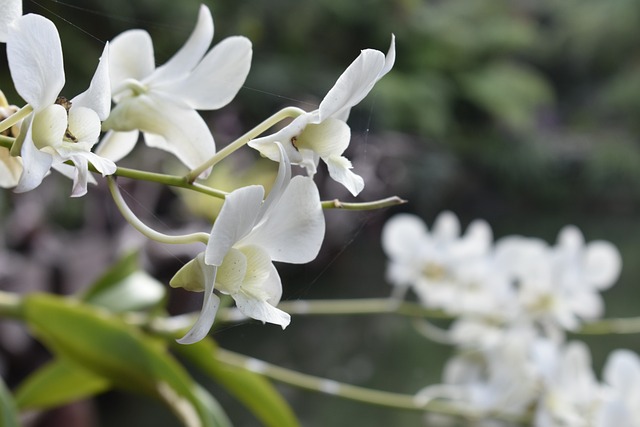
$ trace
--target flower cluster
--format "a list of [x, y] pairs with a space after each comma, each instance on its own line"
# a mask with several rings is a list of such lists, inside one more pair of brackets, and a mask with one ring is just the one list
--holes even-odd
[[630, 350], [618, 350], [612, 353], [605, 366], [602, 382], [598, 382], [592, 369], [588, 347], [582, 342], [566, 340], [566, 331], [577, 331], [585, 321], [595, 320], [603, 316], [604, 306], [600, 292], [615, 284], [621, 269], [621, 256], [614, 245], [605, 241], [586, 242], [580, 230], [574, 226], [566, 226], [560, 232], [554, 246], [540, 239], [520, 236], [506, 236], [494, 242], [490, 226], [483, 220], [472, 221], [463, 235], [458, 218], [452, 212], [443, 212], [436, 219], [430, 231], [419, 217], [408, 214], [395, 215], [383, 228], [382, 245], [389, 259], [386, 279], [396, 287], [397, 293], [412, 290], [424, 306], [442, 311], [452, 316], [453, 322], [444, 337], [460, 351], [445, 365], [443, 384], [428, 386], [417, 394], [418, 401], [426, 402], [439, 397], [486, 414], [500, 412], [515, 416], [532, 415], [536, 427], [638, 425], [637, 400], [639, 396], [640, 358]]
[[[52, 169], [74, 180], [71, 196], [85, 196], [89, 183], [95, 182], [91, 171], [104, 175], [119, 175], [117, 163], [129, 155], [139, 140], [172, 154], [190, 170], [180, 181], [181, 186], [193, 186], [194, 180], [206, 176], [215, 164], [239, 146], [247, 144], [278, 164], [277, 178], [266, 198], [263, 186], [253, 185], [237, 189], [228, 194], [212, 189], [208, 191], [226, 199], [211, 232], [180, 236], [169, 236], [152, 230], [139, 220], [126, 205], [115, 182], [108, 179], [114, 200], [127, 220], [150, 238], [167, 243], [204, 242], [206, 249], [178, 271], [170, 285], [193, 291], [205, 291], [201, 316], [180, 342], [190, 343], [203, 339], [214, 321], [220, 298], [213, 291], [232, 297], [243, 314], [252, 318], [286, 327], [290, 320], [289, 315], [276, 308], [282, 293], [281, 281], [273, 262], [305, 263], [315, 259], [323, 240], [325, 227], [319, 192], [313, 180], [320, 158], [326, 163], [330, 176], [356, 195], [364, 188], [363, 179], [351, 171], [353, 165], [343, 155], [350, 142], [350, 130], [346, 122], [351, 108], [360, 102], [392, 67], [395, 59], [394, 38], [387, 54], [371, 49], [364, 50], [339, 78], [316, 110], [308, 112], [295, 107], [286, 108], [246, 134], [253, 135], [218, 152], [209, 127], [198, 111], [219, 109], [231, 102], [243, 85], [251, 66], [252, 44], [247, 38], [240, 36], [229, 37], [210, 48], [214, 33], [213, 20], [208, 6], [200, 6], [196, 25], [186, 43], [163, 65], [156, 66], [152, 39], [145, 30], [128, 30], [106, 43], [87, 91], [68, 99], [60, 94], [65, 84], [61, 41], [55, 25], [45, 17], [33, 14], [23, 15], [20, 0], [0, 1], [0, 42], [6, 43], [8, 62], [15, 89], [27, 104], [21, 108], [10, 105], [0, 91], [0, 131], [3, 137], [0, 153], [0, 185], [21, 192], [36, 189]], [[294, 120], [269, 136], [262, 134], [284, 119]], [[306, 169], [306, 176], [292, 176], [292, 164]]]

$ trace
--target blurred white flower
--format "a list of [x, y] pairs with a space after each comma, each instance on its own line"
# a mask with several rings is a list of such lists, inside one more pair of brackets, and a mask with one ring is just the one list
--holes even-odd
[[180, 50], [165, 64], [156, 68], [152, 42], [149, 34], [142, 30], [129, 30], [116, 37], [111, 43], [110, 56], [110, 73], [113, 101], [117, 104], [102, 127], [109, 131], [98, 148], [98, 153], [116, 161], [122, 159], [133, 149], [138, 139], [139, 130], [143, 132], [146, 144], [172, 153], [189, 168], [193, 169], [215, 154], [216, 147], [208, 126], [196, 110], [212, 110], [221, 108], [233, 99], [243, 84], [249, 71], [252, 54], [251, 42], [242, 36], [228, 37], [209, 50], [214, 30], [213, 21], [209, 9], [201, 4], [197, 23], [190, 37]]
[[364, 187], [363, 179], [351, 171], [352, 163], [342, 155], [349, 145], [351, 135], [349, 126], [346, 124], [351, 108], [364, 99], [374, 86], [393, 66], [395, 59], [395, 40], [393, 36], [387, 56], [375, 49], [365, 49], [344, 72], [325, 96], [317, 110], [300, 115], [284, 128], [274, 134], [252, 140], [249, 145], [271, 160], [278, 161], [279, 155], [275, 142], [283, 145], [292, 164], [296, 164], [305, 168], [310, 176], [315, 175], [320, 158], [326, 163], [330, 176], [349, 190], [354, 196], [360, 193]]
[[595, 427], [640, 427], [640, 359], [637, 354], [629, 350], [616, 350], [611, 353], [606, 362], [603, 371], [604, 402], [597, 416]]
[[[57, 30], [52, 22], [39, 15], [27, 14], [13, 21], [7, 41], [7, 52], [9, 67], [17, 92], [32, 107], [33, 112], [23, 120], [20, 132], [10, 154], [21, 156], [23, 169], [15, 190], [19, 192], [29, 191], [39, 185], [52, 167], [73, 179], [72, 196], [83, 196], [87, 190], [87, 184], [92, 179], [88, 170], [89, 162], [104, 175], [113, 174], [117, 168], [114, 163], [91, 152], [91, 148], [98, 140], [100, 132], [100, 120], [106, 118], [110, 108], [107, 55], [108, 49], [107, 45], [88, 90], [69, 101], [58, 97], [65, 82], [61, 44]], [[73, 162], [73, 167], [64, 163], [69, 160]]]
[[310, 178], [298, 176], [291, 179], [290, 165], [283, 150], [277, 180], [264, 203], [264, 187], [255, 185], [241, 188], [227, 195], [219, 215], [214, 224], [206, 250], [177, 273], [171, 281], [171, 286], [205, 292], [203, 306], [200, 316], [192, 328], [179, 342], [187, 344], [201, 340], [208, 332], [214, 320], [218, 304], [218, 297], [212, 293], [214, 289], [233, 297], [240, 312], [247, 316], [261, 321], [281, 325], [283, 329], [290, 323], [290, 316], [275, 307], [281, 298], [282, 290], [280, 278], [273, 262], [300, 263], [310, 262], [316, 257], [324, 237], [325, 223], [317, 187]]
[[539, 427], [590, 427], [594, 425], [594, 417], [600, 406], [602, 397], [601, 388], [595, 377], [588, 348], [584, 343], [576, 341], [561, 346], [548, 345], [545, 357], [538, 358], [542, 376], [542, 392], [536, 408], [534, 426]]

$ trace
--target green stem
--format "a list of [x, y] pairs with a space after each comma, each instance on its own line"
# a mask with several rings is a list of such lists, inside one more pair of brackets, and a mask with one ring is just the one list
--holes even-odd
[[27, 104], [19, 110], [10, 116], [0, 122], [0, 133], [10, 128], [24, 118], [33, 111], [33, 107], [31, 105]]
[[120, 192], [117, 184], [114, 178], [110, 176], [107, 179], [108, 186], [114, 201], [124, 218], [135, 228], [141, 233], [148, 238], [162, 243], [173, 244], [187, 244], [197, 242], [208, 243], [209, 237], [207, 233], [201, 232], [184, 235], [174, 236], [158, 232], [145, 224], [133, 213], [124, 200]]
[[14, 141], [15, 141], [15, 138], [7, 136], [1, 135], [0, 136], [0, 146], [4, 147], [8, 149], [11, 149], [12, 146]]
[[603, 319], [587, 323], [579, 330], [574, 332], [577, 334], [594, 335], [623, 334], [635, 334], [640, 333], [640, 317], [632, 317], [628, 318], [615, 318]]
[[[335, 381], [298, 372], [220, 348], [215, 351], [215, 357], [221, 362], [233, 366], [251, 371], [277, 381], [306, 390], [321, 393], [368, 404], [398, 409], [425, 411], [468, 419], [485, 419], [488, 415], [462, 408], [458, 405], [453, 405], [446, 402], [434, 400], [424, 404], [412, 394], [406, 394], [376, 390]], [[496, 414], [494, 417], [509, 421], [523, 423], [529, 420], [523, 418]]]
[[199, 175], [209, 168], [213, 166], [246, 144], [253, 139], [260, 135], [279, 122], [287, 118], [295, 118], [305, 113], [305, 111], [295, 107], [288, 107], [279, 111], [231, 143], [226, 146], [205, 162], [188, 173], [185, 178], [187, 182], [192, 183], [196, 180]]
[[384, 208], [407, 203], [407, 201], [396, 196], [386, 198], [374, 201], [354, 203], [355, 202], [342, 202], [337, 199], [322, 202], [322, 207], [325, 209], [333, 209], [356, 210], [371, 210]]

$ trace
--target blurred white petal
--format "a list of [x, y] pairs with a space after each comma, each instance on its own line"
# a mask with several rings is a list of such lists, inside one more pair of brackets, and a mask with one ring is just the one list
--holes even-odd
[[109, 131], [104, 135], [96, 150], [96, 154], [100, 155], [101, 157], [109, 159], [115, 162], [119, 161], [131, 152], [137, 143], [139, 136], [139, 130], [133, 130], [127, 132]]
[[88, 107], [96, 112], [100, 120], [105, 120], [109, 114], [111, 106], [111, 84], [109, 76], [109, 43], [107, 42], [100, 58], [98, 66], [95, 72], [88, 89], [84, 92], [71, 99], [72, 107]]
[[6, 42], [8, 37], [9, 29], [9, 25], [15, 20], [22, 16], [22, 0], [0, 0], [0, 9], [2, 12], [0, 15], [0, 42]]
[[351, 171], [352, 165], [348, 159], [342, 156], [333, 155], [323, 159], [327, 166], [330, 175], [332, 179], [341, 184], [354, 196], [356, 196], [364, 189], [364, 179]]

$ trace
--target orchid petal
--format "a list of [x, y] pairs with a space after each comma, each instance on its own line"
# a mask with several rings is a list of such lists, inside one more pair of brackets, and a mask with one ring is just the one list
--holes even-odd
[[22, 164], [22, 159], [18, 157], [14, 157], [10, 155], [9, 149], [0, 146], [0, 187], [5, 188], [11, 188], [16, 186], [18, 182], [23, 169]]
[[29, 191], [39, 186], [42, 181], [49, 171], [53, 162], [53, 158], [50, 154], [40, 151], [35, 146], [32, 137], [32, 129], [29, 125], [21, 150], [21, 154], [23, 162], [23, 171], [18, 183], [14, 191], [19, 193]]
[[205, 288], [208, 276], [207, 272], [212, 268], [204, 263], [204, 252], [201, 252], [193, 259], [180, 268], [176, 274], [170, 280], [169, 285], [174, 288], [183, 288], [186, 290], [196, 292], [202, 292]]
[[217, 289], [221, 292], [227, 294], [232, 294], [238, 292], [242, 284], [247, 271], [247, 259], [244, 253], [239, 250], [232, 247], [228, 251], [219, 267], [216, 279]]
[[111, 104], [111, 84], [109, 76], [109, 43], [107, 42], [100, 58], [98, 66], [95, 72], [88, 89], [84, 92], [74, 97], [71, 101], [73, 107], [86, 107], [94, 110], [97, 114], [100, 120], [105, 120], [109, 115]]
[[362, 51], [356, 60], [346, 69], [326, 95], [319, 107], [319, 120], [322, 121], [330, 117], [342, 114], [348, 114], [349, 109], [363, 100], [371, 90], [378, 79], [381, 72], [385, 66], [385, 56], [379, 51], [371, 49], [367, 49]]
[[318, 190], [314, 182], [308, 177], [296, 176], [292, 180], [280, 199], [270, 212], [266, 220], [253, 230], [241, 243], [259, 246], [266, 250], [273, 261], [278, 261], [292, 263], [307, 263], [315, 258], [321, 246], [325, 230], [325, 224]]
[[61, 145], [68, 125], [67, 112], [63, 106], [56, 104], [52, 104], [34, 115], [31, 127], [32, 133], [32, 139], [36, 147], [41, 149], [45, 147], [56, 147]]
[[302, 114], [296, 118], [284, 128], [272, 135], [251, 140], [247, 145], [259, 151], [261, 155], [275, 161], [280, 161], [280, 152], [276, 144], [277, 141], [283, 146], [290, 161], [295, 164], [299, 163], [302, 159], [297, 148], [293, 145], [293, 141], [302, 134], [312, 117], [312, 114]]
[[131, 152], [137, 143], [139, 136], [139, 130], [133, 130], [126, 132], [108, 131], [102, 139], [96, 150], [96, 154], [104, 158], [110, 159], [115, 162], [119, 161]]
[[114, 98], [118, 98], [116, 91], [121, 90], [120, 86], [125, 83], [128, 79], [134, 79], [140, 81], [151, 75], [155, 68], [155, 62], [152, 41], [150, 36], [145, 30], [127, 30], [116, 37], [110, 42], [108, 67]]
[[614, 387], [624, 396], [631, 395], [634, 388], [637, 388], [640, 380], [640, 359], [637, 354], [629, 350], [619, 349], [612, 352], [608, 358], [603, 369], [603, 378], [606, 383]]
[[440, 242], [446, 242], [453, 241], [460, 236], [460, 223], [456, 215], [449, 211], [444, 211], [438, 215], [434, 221], [432, 232], [433, 238]]
[[352, 165], [349, 160], [342, 156], [333, 155], [323, 159], [327, 165], [328, 170], [331, 178], [340, 183], [354, 196], [357, 196], [364, 188], [364, 179], [351, 171]]
[[189, 38], [177, 53], [168, 61], [154, 71], [149, 83], [155, 85], [164, 82], [182, 78], [188, 74], [201, 60], [210, 45], [213, 38], [214, 30], [213, 20], [209, 9], [206, 5], [201, 5], [199, 10], [198, 19], [195, 27]]
[[9, 28], [10, 24], [21, 16], [22, 16], [22, 0], [0, 0], [0, 10], [2, 10], [2, 14], [0, 14], [0, 42], [6, 42], [8, 38]]
[[101, 131], [101, 123], [97, 113], [92, 109], [80, 106], [72, 106], [68, 113], [68, 131], [79, 141], [89, 143], [91, 147], [97, 142]]
[[251, 318], [267, 323], [279, 325], [284, 329], [290, 324], [291, 318], [289, 314], [273, 306], [266, 301], [253, 298], [242, 293], [232, 295], [240, 312]]
[[291, 166], [282, 144], [276, 142], [275, 145], [280, 152], [280, 158], [279, 162], [278, 173], [270, 191], [265, 200], [258, 216], [258, 221], [260, 221], [267, 213], [271, 206], [279, 200], [291, 180]]
[[223, 260], [230, 248], [251, 231], [256, 223], [258, 213], [264, 197], [264, 188], [261, 186], [253, 185], [238, 189], [227, 195], [219, 215], [213, 226], [211, 234], [205, 253], [205, 262], [209, 265], [221, 266]]
[[12, 29], [7, 40], [7, 54], [11, 75], [16, 89], [22, 98], [33, 107], [36, 112], [54, 103], [65, 82], [65, 77], [63, 65], [62, 49], [58, 31], [53, 23], [40, 15], [28, 14], [13, 21]]
[[84, 196], [87, 192], [88, 180], [89, 174], [88, 167], [88, 163], [87, 159], [81, 156], [74, 156], [72, 159], [75, 169], [71, 194], [71, 197], [79, 197]]
[[322, 159], [331, 156], [341, 156], [349, 144], [351, 135], [349, 126], [344, 122], [333, 118], [329, 118], [318, 124], [309, 124], [298, 137], [296, 143], [299, 148], [305, 148], [310, 149], [317, 153]]
[[204, 159], [212, 157], [215, 153], [215, 143], [207, 125], [199, 114], [195, 110], [179, 108], [170, 100], [158, 95], [149, 93], [148, 94], [126, 99], [119, 103], [112, 111], [109, 117], [103, 124], [103, 128], [119, 131], [129, 131], [138, 129], [144, 132], [158, 135], [163, 138], [149, 138], [145, 140], [148, 145], [170, 152], [189, 168], [193, 169], [200, 165]]
[[110, 160], [102, 157], [94, 153], [88, 151], [76, 153], [81, 156], [87, 159], [99, 173], [103, 176], [111, 175], [115, 173], [118, 167]]
[[269, 279], [273, 265], [269, 254], [265, 249], [255, 245], [243, 245], [240, 249], [246, 260], [246, 269], [244, 277], [242, 278], [241, 291], [246, 294], [249, 294], [260, 299], [266, 299], [263, 288], [263, 284]]
[[217, 267], [206, 265], [200, 257], [198, 263], [201, 264], [204, 281], [204, 296], [202, 308], [199, 316], [195, 323], [189, 331], [181, 338], [176, 341], [181, 344], [192, 344], [201, 340], [208, 334], [214, 322], [215, 318], [220, 302], [219, 297], [213, 293], [216, 275], [217, 271]]
[[[76, 166], [64, 163], [54, 163], [51, 168], [55, 170], [72, 181], [76, 179]], [[97, 185], [97, 182], [93, 176], [93, 175], [87, 174], [87, 184]]]
[[252, 54], [251, 43], [246, 37], [234, 36], [225, 39], [212, 48], [187, 78], [162, 86], [161, 90], [172, 95], [181, 102], [185, 102], [189, 107], [199, 110], [211, 110], [218, 109], [228, 104], [236, 95], [245, 81], [250, 68]]

